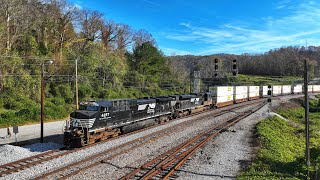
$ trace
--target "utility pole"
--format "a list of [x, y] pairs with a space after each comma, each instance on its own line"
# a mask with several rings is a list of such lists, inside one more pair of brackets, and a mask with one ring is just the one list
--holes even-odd
[[41, 123], [40, 138], [40, 142], [43, 143], [44, 141], [44, 121], [45, 117], [44, 108], [45, 89], [45, 85], [44, 72], [45, 74], [44, 69], [44, 65], [47, 64], [52, 64], [53, 62], [51, 59], [50, 61], [44, 62], [41, 63], [41, 118], [40, 125]]
[[79, 58], [80, 57], [76, 58], [75, 63], [76, 67], [75, 65], [75, 73], [76, 77], [75, 80], [75, 84], [76, 88], [75, 86], [76, 90], [76, 109], [79, 109], [78, 94], [78, 71], [77, 73], [78, 63]]
[[192, 93], [192, 74], [190, 69], [190, 80], [189, 89], [189, 93]]
[[310, 145], [309, 138], [309, 104], [308, 87], [308, 71], [307, 64], [307, 60], [305, 57], [304, 64], [304, 85], [305, 103], [305, 129], [306, 147], [306, 156], [307, 174], [307, 179], [310, 175], [309, 169], [310, 167], [310, 150], [309, 143]]
[[44, 134], [44, 94], [45, 96], [44, 92], [45, 90], [44, 83], [45, 85], [44, 78], [44, 63], [42, 63], [41, 66], [41, 120], [40, 125], [41, 123], [40, 142], [43, 143], [44, 141], [44, 136], [43, 138]]

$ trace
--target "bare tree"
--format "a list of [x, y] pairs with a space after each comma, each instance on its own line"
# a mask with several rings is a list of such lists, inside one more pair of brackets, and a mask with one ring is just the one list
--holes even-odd
[[138, 30], [138, 31], [134, 33], [133, 38], [134, 43], [133, 48], [135, 48], [142, 45], [144, 43], [149, 42], [153, 45], [155, 45], [155, 40], [150, 33], [149, 33], [145, 30], [143, 29], [142, 29]]
[[102, 41], [105, 47], [108, 48], [114, 48], [113, 42], [114, 43], [117, 37], [117, 26], [114, 22], [109, 20], [104, 23], [104, 25], [101, 30], [102, 32]]
[[132, 34], [133, 36], [132, 30], [130, 26], [125, 24], [118, 24], [116, 30], [116, 38], [115, 40], [116, 50], [118, 50], [122, 52], [124, 51], [126, 47], [132, 43]]
[[81, 35], [82, 36], [87, 40], [85, 41], [94, 41], [98, 39], [101, 39], [102, 34], [101, 32], [103, 25], [103, 14], [97, 11], [94, 11], [86, 9], [84, 10], [82, 10], [80, 19], [82, 28]]
[[55, 43], [57, 47], [59, 53], [59, 57], [62, 58], [62, 51], [66, 42], [72, 40], [73, 27], [72, 22], [77, 19], [77, 8], [69, 4], [64, 0], [58, 0], [60, 1], [55, 0], [51, 0], [49, 6], [48, 11], [49, 15], [53, 17], [54, 25], [52, 26], [53, 34], [55, 38]]

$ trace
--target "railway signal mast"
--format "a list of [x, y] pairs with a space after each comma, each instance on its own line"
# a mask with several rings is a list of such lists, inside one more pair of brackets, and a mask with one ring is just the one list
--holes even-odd
[[219, 64], [218, 58], [215, 58], [214, 61], [215, 65], [214, 66], [214, 77], [217, 78], [218, 78], [218, 62]]

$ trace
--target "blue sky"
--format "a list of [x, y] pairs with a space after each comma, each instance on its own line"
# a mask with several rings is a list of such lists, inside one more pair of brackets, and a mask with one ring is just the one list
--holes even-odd
[[217, 0], [68, 0], [80, 8], [87, 8], [97, 10], [103, 13], [105, 18], [114, 20], [117, 23], [124, 23], [129, 25], [136, 29], [144, 29], [151, 33], [156, 40], [158, 47], [167, 55], [183, 55], [187, 54], [198, 55], [207, 55], [219, 53], [231, 53], [235, 54], [250, 53], [263, 53], [271, 49], [278, 48], [285, 46], [304, 46], [307, 40], [309, 45], [320, 46], [320, 2], [315, 0]]

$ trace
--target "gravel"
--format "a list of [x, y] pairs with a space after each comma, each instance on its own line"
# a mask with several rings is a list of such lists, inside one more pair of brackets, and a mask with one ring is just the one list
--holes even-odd
[[[262, 108], [254, 114], [236, 124], [231, 128], [236, 131], [227, 131], [218, 136], [217, 138], [207, 143], [203, 149], [199, 151], [190, 159], [187, 162], [176, 174], [179, 177], [176, 179], [195, 179], [199, 180], [210, 179], [235, 179], [237, 175], [247, 167], [252, 161], [256, 154], [256, 150], [258, 149], [258, 144], [257, 139], [254, 138], [254, 127], [259, 121], [269, 116], [273, 116], [275, 113], [269, 113], [269, 106], [267, 105]], [[281, 103], [287, 102], [291, 97], [283, 97], [279, 100], [273, 100], [272, 105], [273, 107], [277, 106]]]
[[158, 131], [165, 128], [170, 127], [182, 122], [191, 120], [195, 118], [196, 117], [191, 117], [183, 119], [177, 121], [173, 121], [169, 123], [164, 124], [164, 125], [153, 128], [134, 134], [124, 137], [112, 140], [105, 143], [99, 144], [86, 149], [75, 152], [52, 160], [32, 167], [18, 172], [16, 173], [5, 176], [1, 179], [30, 179], [49, 171], [57, 168], [85, 158], [89, 156], [106, 150], [120, 145], [133, 140], [144, 136], [156, 131]]
[[48, 143], [37, 143], [29, 145], [23, 147], [10, 145], [4, 145], [0, 146], [0, 165], [1, 165], [21, 159], [36, 155], [43, 152], [55, 149], [62, 147], [62, 146], [63, 145], [50, 142]]
[[[204, 131], [204, 129], [208, 129], [214, 125], [218, 122], [225, 119], [229, 117], [238, 111], [237, 109], [236, 111], [219, 117], [213, 118], [208, 117], [203, 121], [199, 122], [182, 130], [173, 132], [170, 136], [165, 136], [153, 142], [134, 150], [113, 159], [80, 174], [69, 179], [118, 179], [130, 172], [134, 169], [139, 167], [146, 162], [171, 149], [179, 144], [200, 133]], [[247, 108], [244, 110], [248, 110], [251, 108]]]
[[0, 165], [15, 161], [20, 159], [24, 158], [37, 154], [37, 153], [32, 152], [29, 150], [25, 148], [11, 145], [2, 145], [4, 146], [0, 146]]
[[[255, 114], [254, 117], [250, 116], [244, 123], [242, 121], [234, 126], [235, 132], [226, 132], [215, 140], [214, 143], [210, 142], [201, 152], [211, 155], [201, 157], [198, 153], [183, 167], [178, 175], [182, 178], [195, 179], [210, 179], [222, 176], [233, 178], [241, 168], [239, 160], [249, 161], [253, 157], [252, 138], [252, 128], [259, 118], [268, 116], [268, 108], [264, 106], [264, 110]], [[145, 163], [145, 162], [174, 147], [193, 136], [204, 129], [207, 129], [218, 121], [222, 120], [222, 116], [218, 118], [212, 118], [189, 127], [182, 131], [177, 132], [173, 132], [170, 136], [166, 136], [137, 149], [133, 150], [128, 153], [113, 159], [71, 178], [72, 179], [116, 179], [131, 171], [135, 168]], [[30, 179], [57, 168], [85, 158], [89, 156], [112, 148], [162, 129], [172, 126], [182, 122], [192, 120], [198, 118], [195, 116], [164, 124], [164, 125], [149, 129], [141, 132], [116, 139], [69, 154], [18, 172], [1, 178], [2, 179]], [[30, 147], [29, 153], [38, 153], [47, 150], [36, 147]], [[201, 176], [201, 173], [212, 175], [217, 176]], [[273, 100], [273, 105], [277, 104], [279, 100]], [[220, 166], [213, 166], [212, 163], [218, 163]], [[204, 165], [210, 163], [211, 169]], [[202, 159], [209, 157], [206, 161]], [[189, 171], [193, 173], [184, 172], [182, 171]], [[224, 118], [229, 116], [225, 114]], [[5, 159], [10, 159], [6, 157]]]

